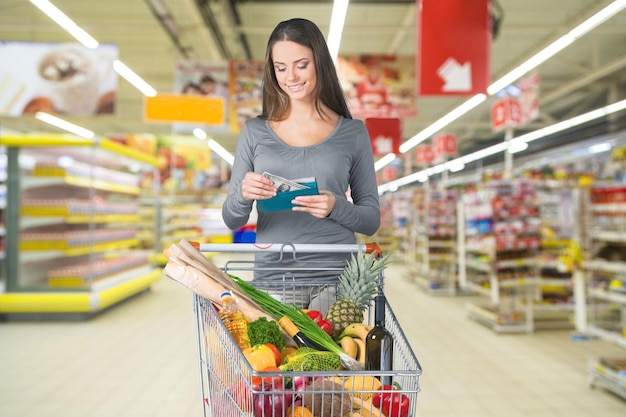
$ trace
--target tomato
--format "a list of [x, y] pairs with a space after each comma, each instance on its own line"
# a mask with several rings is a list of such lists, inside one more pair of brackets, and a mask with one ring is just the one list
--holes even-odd
[[323, 319], [323, 315], [320, 311], [316, 310], [307, 310], [306, 313], [314, 322], [318, 323], [319, 321]]
[[318, 326], [322, 328], [326, 333], [332, 337], [333, 333], [333, 324], [332, 322], [328, 320], [323, 319], [318, 321]]
[[266, 368], [272, 366], [276, 366], [276, 358], [272, 349], [265, 345], [259, 345], [261, 344], [243, 350], [243, 353], [253, 369], [257, 371], [261, 371]]
[[[253, 377], [252, 380], [252, 385], [257, 387], [262, 386], [264, 389], [268, 387], [277, 387], [283, 385], [283, 377], [280, 375], [273, 375], [275, 376]], [[260, 372], [277, 373], [282, 372], [278, 367], [274, 366], [270, 366], [264, 369]]]
[[281, 364], [282, 360], [282, 356], [281, 352], [275, 345], [270, 343], [267, 343], [264, 345], [271, 349], [275, 358], [275, 365], [277, 366]]

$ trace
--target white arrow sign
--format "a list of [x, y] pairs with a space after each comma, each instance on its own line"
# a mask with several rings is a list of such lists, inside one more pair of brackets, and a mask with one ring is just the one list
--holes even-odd
[[469, 61], [462, 65], [452, 57], [449, 57], [437, 71], [439, 76], [445, 81], [445, 84], [441, 90], [448, 92], [454, 91], [463, 92], [471, 91], [472, 87], [471, 64]]
[[394, 151], [393, 146], [393, 139], [394, 138], [382, 135], [378, 135], [374, 140], [374, 145], [376, 148], [376, 154], [386, 154], [390, 153]]

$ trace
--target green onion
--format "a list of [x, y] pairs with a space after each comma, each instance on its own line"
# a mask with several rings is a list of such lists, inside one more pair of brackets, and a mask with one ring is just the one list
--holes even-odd
[[337, 343], [300, 308], [297, 306], [290, 307], [283, 304], [264, 291], [260, 290], [256, 288], [246, 281], [236, 276], [229, 274], [230, 278], [238, 285], [242, 292], [251, 298], [265, 311], [277, 321], [286, 316], [303, 332], [305, 336], [315, 343], [329, 351], [337, 354], [341, 357], [343, 365], [348, 369], [362, 369], [362, 365], [357, 361], [346, 353]]

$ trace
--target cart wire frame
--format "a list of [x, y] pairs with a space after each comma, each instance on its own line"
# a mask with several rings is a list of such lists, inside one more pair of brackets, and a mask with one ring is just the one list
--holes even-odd
[[[193, 304], [196, 320], [200, 375], [204, 417], [302, 417], [302, 411], [296, 413], [292, 406], [288, 414], [289, 405], [305, 402], [314, 416], [342, 417], [346, 414], [355, 417], [385, 417], [372, 403], [372, 398], [378, 391], [371, 376], [381, 380], [392, 380], [396, 388], [392, 393], [386, 392], [382, 395], [405, 395], [409, 401], [408, 417], [416, 416], [417, 395], [420, 390], [419, 381], [422, 369], [389, 303], [385, 304], [385, 326], [393, 336], [394, 344], [393, 369], [389, 371], [298, 371], [260, 372], [253, 370], [224, 324], [210, 301], [194, 293]], [[297, 261], [297, 253], [325, 253], [373, 251], [368, 245], [308, 245], [200, 244], [198, 249], [204, 253], [252, 253], [269, 250], [280, 253], [281, 258], [290, 252]], [[292, 294], [318, 294], [331, 288], [326, 294], [335, 295], [337, 281], [294, 279], [286, 269], [281, 281], [251, 281], [255, 287], [281, 297], [286, 305], [297, 305], [301, 308], [308, 308]], [[254, 263], [248, 260], [231, 260], [222, 269], [234, 275], [238, 271], [255, 271]], [[336, 383], [324, 382], [323, 386], [300, 391], [294, 386], [287, 387], [294, 377], [310, 381], [322, 379]], [[320, 267], [324, 271], [337, 271], [338, 277], [345, 266], [345, 262], [340, 265]], [[366, 309], [365, 324], [373, 325], [373, 306]], [[401, 415], [400, 411], [392, 408], [388, 413], [388, 417]], [[381, 272], [380, 281], [381, 289], [384, 278]], [[275, 405], [263, 408], [263, 404]], [[308, 260], [306, 270], [311, 268]], [[272, 270], [281, 270], [279, 265]]]

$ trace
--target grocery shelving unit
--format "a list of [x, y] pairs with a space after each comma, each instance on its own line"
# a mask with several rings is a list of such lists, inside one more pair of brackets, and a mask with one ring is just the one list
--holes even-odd
[[[581, 268], [575, 275], [576, 285], [576, 329], [626, 349], [626, 184], [604, 184], [600, 183], [583, 190], [581, 198], [583, 221], [587, 226], [586, 231], [581, 238], [582, 249], [588, 256], [583, 260]], [[592, 385], [601, 385], [626, 399], [626, 354], [624, 358], [596, 358], [590, 366], [590, 381]]]
[[141, 190], [141, 175], [153, 175], [158, 164], [157, 159], [104, 138], [90, 140], [68, 135], [24, 135], [0, 137], [0, 145], [5, 146], [7, 158], [6, 255], [3, 267], [7, 291], [0, 295], [0, 313], [10, 317], [88, 317], [147, 289], [161, 277], [161, 271], [148, 262], [152, 251], [140, 249], [136, 226], [141, 220], [137, 200]]
[[3, 293], [6, 284], [4, 274], [5, 245], [6, 237], [5, 219], [6, 203], [6, 189], [7, 171], [6, 148], [2, 146], [0, 149], [0, 293]]
[[156, 194], [150, 192], [142, 194], [142, 210], [160, 226], [156, 228], [143, 228], [140, 233], [145, 245], [150, 245], [154, 248], [157, 255], [154, 259], [159, 264], [166, 264], [166, 258], [160, 255], [163, 250], [172, 244], [184, 239], [201, 243], [232, 243], [233, 234], [224, 223], [221, 214], [221, 207], [226, 195], [226, 190], [222, 188], [199, 191], [194, 193], [184, 192], [164, 192]]
[[454, 295], [457, 291], [457, 216], [456, 212], [458, 195], [457, 190], [441, 187], [431, 187], [422, 192], [423, 196], [418, 203], [413, 223], [411, 227], [415, 232], [411, 234], [416, 246], [415, 269], [416, 281], [419, 287], [434, 295]]
[[534, 305], [535, 328], [573, 328], [574, 323], [573, 282], [573, 265], [565, 259], [567, 251], [574, 243], [577, 217], [574, 193], [575, 186], [568, 181], [544, 181], [535, 181], [541, 222], [541, 248], [538, 254], [539, 281], [540, 287]]
[[469, 317], [490, 327], [496, 332], [534, 332], [533, 302], [539, 285], [537, 263], [537, 251], [540, 246], [538, 208], [536, 204], [536, 195], [531, 182], [524, 180], [510, 181], [502, 180], [489, 182], [478, 188], [467, 192], [464, 196], [464, 212], [461, 218], [465, 225], [464, 238], [459, 251], [459, 264], [463, 270], [460, 276], [460, 287], [486, 297], [487, 301], [479, 303], [468, 303], [467, 310]]

